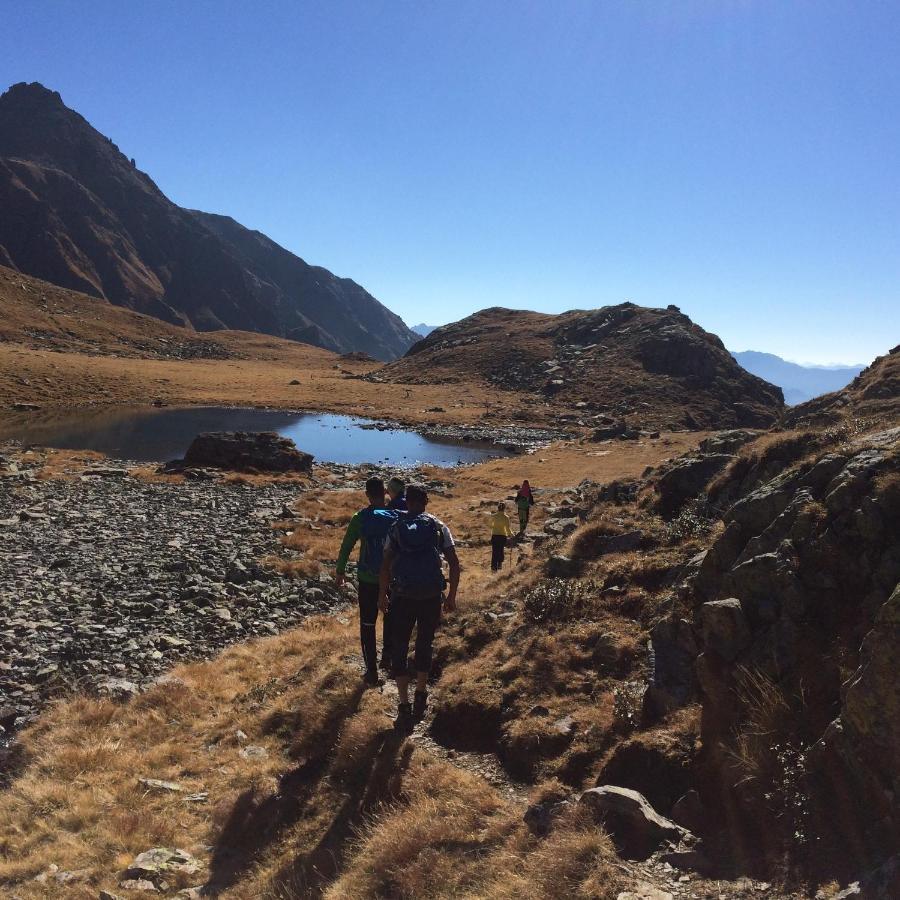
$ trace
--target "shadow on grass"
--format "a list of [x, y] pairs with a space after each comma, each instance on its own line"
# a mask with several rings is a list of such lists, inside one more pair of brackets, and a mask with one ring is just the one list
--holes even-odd
[[252, 867], [264, 850], [274, 842], [283, 831], [299, 821], [310, 798], [328, 768], [344, 722], [358, 711], [364, 688], [360, 686], [349, 695], [328, 720], [310, 746], [316, 747], [314, 754], [281, 776], [277, 792], [262, 798], [252, 787], [238, 797], [216, 842], [210, 864], [210, 878], [204, 890], [213, 897], [238, 882], [242, 874]]
[[278, 897], [313, 898], [319, 897], [327, 886], [341, 871], [348, 845], [357, 827], [381, 804], [399, 793], [402, 774], [408, 767], [413, 750], [405, 735], [392, 729], [386, 729], [370, 744], [344, 788], [347, 794], [315, 848], [291, 861], [274, 876], [270, 885]]

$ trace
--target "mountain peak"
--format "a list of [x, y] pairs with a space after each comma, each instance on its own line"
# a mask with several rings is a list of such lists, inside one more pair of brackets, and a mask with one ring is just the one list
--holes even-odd
[[377, 358], [390, 359], [404, 353], [416, 338], [399, 319], [357, 284], [307, 264], [260, 233], [247, 230], [229, 217], [206, 215], [177, 207], [114, 143], [63, 102], [59, 94], [38, 83], [18, 83], [0, 96], [0, 194], [5, 208], [0, 220], [0, 261], [19, 270], [177, 324], [187, 324], [199, 330], [238, 329], [294, 338], [343, 352], [362, 350]]
[[0, 97], [0, 104], [35, 107], [39, 106], [63, 108], [65, 107], [59, 92], [50, 90], [38, 82], [22, 82], [11, 85]]

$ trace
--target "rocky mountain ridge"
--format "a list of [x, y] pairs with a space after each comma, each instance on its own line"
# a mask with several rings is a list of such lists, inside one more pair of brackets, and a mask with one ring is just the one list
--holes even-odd
[[245, 228], [230, 218], [184, 209], [168, 200], [153, 181], [79, 115], [65, 106], [59, 95], [36, 83], [13, 85], [0, 99], [0, 264], [170, 322], [204, 331], [224, 328], [259, 332], [306, 342], [341, 352], [363, 350], [384, 361], [401, 355], [418, 337], [357, 283], [305, 262], [258, 232]]
[[778, 419], [783, 407], [782, 390], [742, 370], [717, 337], [703, 330], [673, 306], [661, 310], [625, 303], [588, 311], [575, 311], [554, 315], [498, 308], [485, 309], [456, 323], [440, 327], [412, 347], [408, 353], [379, 372], [377, 377], [402, 383], [451, 383], [476, 376], [497, 387], [528, 391], [543, 402], [583, 409], [585, 420], [610, 418], [659, 427], [715, 428], [737, 426], [766, 427]]

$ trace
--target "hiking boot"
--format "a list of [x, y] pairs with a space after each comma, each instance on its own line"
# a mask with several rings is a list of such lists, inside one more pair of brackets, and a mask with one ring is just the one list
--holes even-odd
[[428, 696], [427, 692], [416, 690], [414, 696], [414, 700], [412, 710], [412, 715], [415, 721], [421, 721], [425, 714]]
[[378, 673], [376, 669], [368, 669], [363, 676], [364, 681], [367, 686], [374, 687], [379, 686], [380, 682]]
[[413, 723], [413, 716], [411, 703], [399, 703], [397, 716], [394, 722], [394, 727], [400, 731], [407, 732], [412, 732]]

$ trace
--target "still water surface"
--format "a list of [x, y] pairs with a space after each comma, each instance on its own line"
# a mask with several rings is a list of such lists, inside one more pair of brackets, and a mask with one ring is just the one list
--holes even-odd
[[338, 415], [255, 409], [210, 407], [199, 408], [81, 411], [67, 415], [31, 413], [0, 423], [0, 440], [14, 439], [25, 443], [62, 449], [95, 450], [115, 458], [151, 462], [181, 458], [197, 433], [213, 431], [274, 431], [293, 440], [300, 449], [310, 453], [319, 461], [353, 464], [368, 462], [396, 466], [423, 464], [450, 466], [473, 463], [510, 454], [501, 447], [491, 444], [427, 437], [416, 432], [399, 429], [380, 430], [363, 426], [375, 424], [371, 420]]

